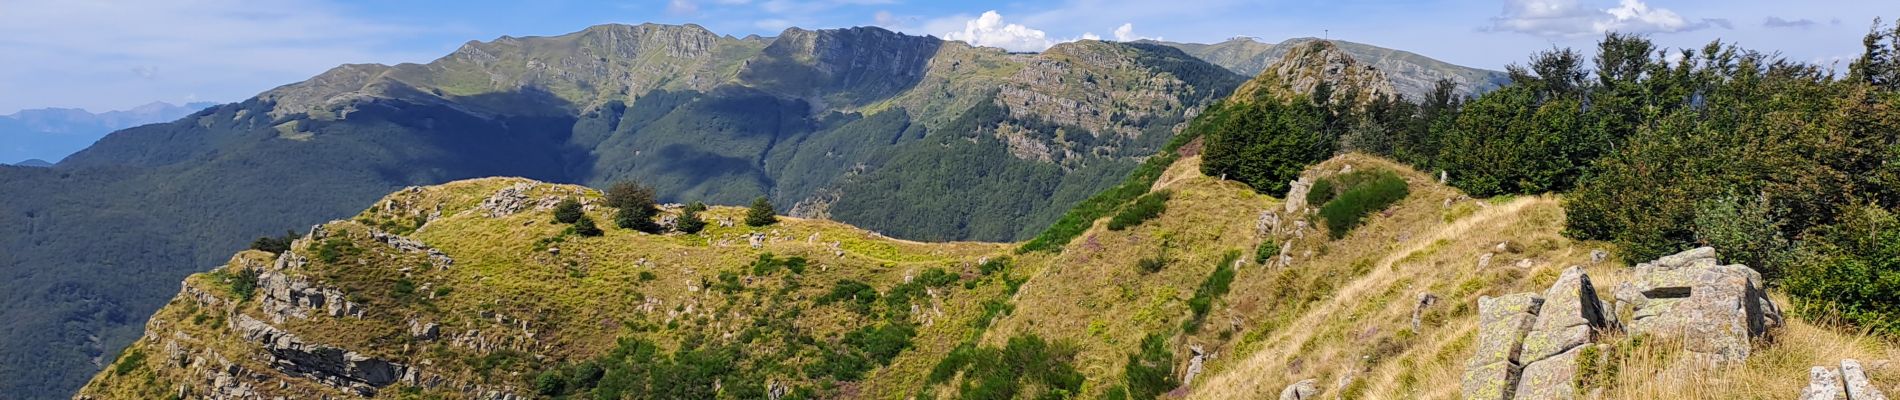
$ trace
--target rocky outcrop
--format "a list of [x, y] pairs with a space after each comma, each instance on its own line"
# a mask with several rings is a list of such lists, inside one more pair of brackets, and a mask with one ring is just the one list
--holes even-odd
[[[1598, 295], [1587, 273], [1580, 266], [1567, 267], [1543, 294], [1522, 293], [1498, 297], [1480, 297], [1477, 347], [1468, 361], [1462, 389], [1465, 399], [1575, 399], [1587, 396], [1578, 392], [1585, 365], [1598, 365], [1600, 333], [1625, 328], [1636, 334], [1679, 338], [1692, 361], [1737, 362], [1747, 358], [1753, 341], [1781, 324], [1780, 313], [1761, 290], [1759, 274], [1743, 265], [1718, 265], [1714, 248], [1701, 248], [1638, 265], [1632, 280], [1618, 286], [1615, 292], [1617, 307], [1610, 307]], [[1812, 374], [1817, 386], [1810, 391], [1825, 392], [1828, 371], [1819, 367]], [[1618, 315], [1629, 315], [1629, 321], [1619, 320]]]
[[372, 240], [388, 245], [402, 252], [424, 254], [431, 260], [432, 265], [438, 268], [447, 268], [453, 265], [454, 260], [442, 252], [415, 239], [378, 230], [371, 228], [370, 233]]
[[1535, 323], [1544, 299], [1532, 293], [1520, 293], [1497, 297], [1480, 297], [1478, 310], [1479, 324], [1475, 352], [1466, 365], [1466, 372], [1462, 385], [1463, 398], [1470, 400], [1500, 400], [1513, 399], [1522, 366], [1520, 358], [1523, 341]]
[[241, 314], [232, 322], [232, 327], [245, 341], [259, 346], [270, 355], [270, 364], [277, 369], [291, 375], [304, 377], [365, 396], [374, 395], [379, 388], [395, 383], [410, 372], [408, 367], [402, 364], [371, 357], [352, 351], [318, 344], [308, 343], [296, 335], [282, 330], [263, 321]]
[[1331, 89], [1326, 102], [1337, 104], [1363, 104], [1378, 96], [1395, 96], [1397, 91], [1383, 71], [1361, 63], [1329, 41], [1313, 41], [1299, 45], [1266, 71], [1236, 90], [1233, 98], [1245, 101], [1264, 98], [1284, 101], [1299, 95], [1314, 95], [1320, 86]]
[[1616, 309], [1630, 314], [1628, 329], [1635, 334], [1680, 338], [1685, 347], [1699, 360], [1716, 363], [1737, 362], [1748, 358], [1753, 341], [1766, 337], [1772, 329], [1781, 325], [1782, 317], [1779, 310], [1765, 294], [1760, 274], [1745, 265], [1720, 265], [1715, 248], [1703, 247], [1637, 265], [1632, 280], [1615, 289]]
[[275, 322], [280, 323], [289, 318], [307, 319], [317, 315], [361, 318], [366, 310], [360, 305], [350, 301], [343, 292], [335, 288], [319, 286], [307, 277], [295, 275], [293, 270], [302, 268], [309, 261], [293, 251], [286, 251], [278, 259], [274, 266], [263, 271], [258, 277], [257, 289], [261, 297], [260, 308]]
[[1540, 296], [1532, 293], [1522, 293], [1494, 298], [1481, 296], [1479, 304], [1479, 333], [1477, 350], [1468, 361], [1462, 389], [1466, 399], [1576, 399], [1579, 357], [1594, 357], [1592, 348], [1599, 333], [1614, 326], [1587, 275], [1582, 268], [1573, 266], [1565, 270], [1551, 287]]

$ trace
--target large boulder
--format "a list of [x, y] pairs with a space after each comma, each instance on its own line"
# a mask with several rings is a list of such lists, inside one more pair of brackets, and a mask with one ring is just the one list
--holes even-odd
[[1716, 249], [1703, 247], [1664, 257], [1636, 266], [1633, 278], [1615, 289], [1616, 309], [1631, 315], [1626, 329], [1635, 334], [1679, 338], [1687, 350], [1700, 360], [1716, 363], [1738, 362], [1749, 357], [1753, 340], [1765, 337], [1781, 324], [1781, 312], [1766, 296], [1759, 273], [1744, 265], [1720, 265]]
[[1573, 266], [1564, 271], [1544, 294], [1544, 302], [1530, 331], [1526, 334], [1518, 362], [1524, 366], [1515, 393], [1517, 399], [1575, 399], [1578, 358], [1592, 353], [1588, 351], [1601, 331], [1612, 326], [1589, 278], [1581, 267]]
[[1467, 362], [1465, 375], [1462, 384], [1462, 393], [1465, 399], [1476, 400], [1497, 400], [1512, 399], [1517, 384], [1520, 368], [1519, 357], [1525, 335], [1532, 329], [1544, 300], [1533, 293], [1519, 293], [1497, 297], [1484, 296], [1479, 299], [1479, 322], [1477, 342], [1474, 354]]

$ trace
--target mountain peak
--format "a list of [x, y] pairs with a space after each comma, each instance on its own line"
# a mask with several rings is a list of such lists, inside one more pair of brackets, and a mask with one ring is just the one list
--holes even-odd
[[1248, 99], [1267, 97], [1286, 99], [1296, 95], [1314, 95], [1322, 85], [1328, 87], [1331, 94], [1328, 101], [1362, 103], [1381, 95], [1390, 96], [1396, 93], [1387, 75], [1382, 71], [1360, 62], [1331, 41], [1316, 40], [1300, 43], [1266, 71], [1236, 91], [1233, 98]]

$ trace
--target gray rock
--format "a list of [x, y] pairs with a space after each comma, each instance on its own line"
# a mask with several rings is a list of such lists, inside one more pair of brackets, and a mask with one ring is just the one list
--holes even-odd
[[1607, 260], [1608, 255], [1609, 255], [1607, 251], [1599, 249], [1591, 250], [1590, 257], [1592, 265], [1600, 264]]
[[1810, 384], [1800, 393], [1799, 400], [1841, 400], [1846, 395], [1839, 375], [1835, 370], [1822, 366], [1815, 366], [1810, 369]]
[[1714, 248], [1703, 247], [1637, 265], [1632, 280], [1618, 286], [1614, 292], [1619, 308], [1629, 310], [1629, 321], [1623, 325], [1633, 333], [1682, 338], [1686, 349], [1698, 359], [1712, 363], [1737, 362], [1748, 358], [1754, 340], [1768, 335], [1782, 323], [1781, 312], [1765, 294], [1760, 274], [1744, 265], [1719, 265]]
[[407, 373], [408, 367], [402, 364], [374, 358], [349, 350], [307, 342], [296, 335], [244, 314], [240, 314], [230, 323], [244, 341], [261, 346], [268, 353], [272, 367], [288, 375], [305, 377], [339, 389], [347, 390], [363, 396], [374, 396], [379, 388], [392, 384]]
[[1307, 207], [1305, 199], [1313, 183], [1313, 179], [1306, 177], [1302, 177], [1294, 181], [1290, 182], [1290, 188], [1285, 198], [1285, 211], [1289, 218], [1293, 218], [1304, 213]]
[[438, 324], [431, 322], [426, 323], [418, 320], [411, 320], [409, 330], [410, 334], [418, 340], [433, 340], [439, 337], [440, 328]]
[[1496, 400], [1511, 399], [1518, 381], [1520, 353], [1525, 336], [1534, 325], [1544, 300], [1533, 293], [1521, 293], [1497, 297], [1480, 297], [1478, 310], [1479, 324], [1475, 349], [1471, 358], [1467, 360], [1466, 373], [1462, 382], [1462, 393], [1465, 399], [1476, 399]]
[[1279, 397], [1280, 400], [1299, 400], [1316, 399], [1319, 394], [1319, 390], [1316, 379], [1305, 379], [1290, 385], [1284, 388]]
[[1517, 386], [1514, 399], [1521, 400], [1565, 400], [1578, 398], [1576, 381], [1577, 375], [1578, 358], [1583, 356], [1595, 344], [1585, 343], [1557, 355], [1526, 365]]
[[1887, 400], [1887, 398], [1869, 379], [1860, 363], [1853, 359], [1842, 359], [1840, 372], [1845, 388], [1847, 400]]
[[1581, 267], [1573, 266], [1564, 271], [1557, 280], [1544, 294], [1544, 302], [1538, 313], [1536, 322], [1530, 332], [1525, 337], [1520, 361], [1525, 365], [1566, 352], [1576, 347], [1592, 341], [1597, 333], [1608, 326], [1599, 300], [1587, 274]]

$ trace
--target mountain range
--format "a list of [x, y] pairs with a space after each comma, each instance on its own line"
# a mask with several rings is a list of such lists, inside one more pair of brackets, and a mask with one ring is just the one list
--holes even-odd
[[[199, 102], [176, 105], [163, 102], [154, 102], [126, 110], [96, 113], [74, 108], [47, 108], [22, 110], [0, 117], [0, 157], [1, 161], [41, 160], [34, 165], [48, 163], [43, 160], [58, 160], [90, 145], [110, 132], [139, 125], [172, 121], [196, 111], [216, 105], [216, 103]], [[17, 165], [28, 165], [26, 161], [20, 161]]]
[[[599, 187], [629, 178], [653, 186], [663, 201], [741, 204], [762, 197], [796, 215], [855, 224], [874, 236], [933, 241], [1025, 239], [1052, 224], [1076, 203], [1118, 182], [1168, 143], [1200, 109], [1240, 87], [1247, 77], [1167, 44], [1088, 41], [1065, 43], [1037, 54], [1022, 54], [870, 28], [786, 31], [774, 37], [718, 35], [698, 25], [601, 25], [568, 35], [473, 41], [429, 64], [345, 65], [240, 102], [210, 107], [174, 121], [120, 130], [49, 168], [0, 167], [0, 256], [0, 320], [0, 389], [32, 398], [68, 392], [141, 334], [139, 323], [173, 296], [167, 283], [217, 264], [249, 240], [342, 217], [402, 187], [492, 176], [510, 176]], [[1406, 70], [1390, 74], [1421, 82], [1451, 75]], [[1413, 55], [1380, 59], [1439, 68]]]

